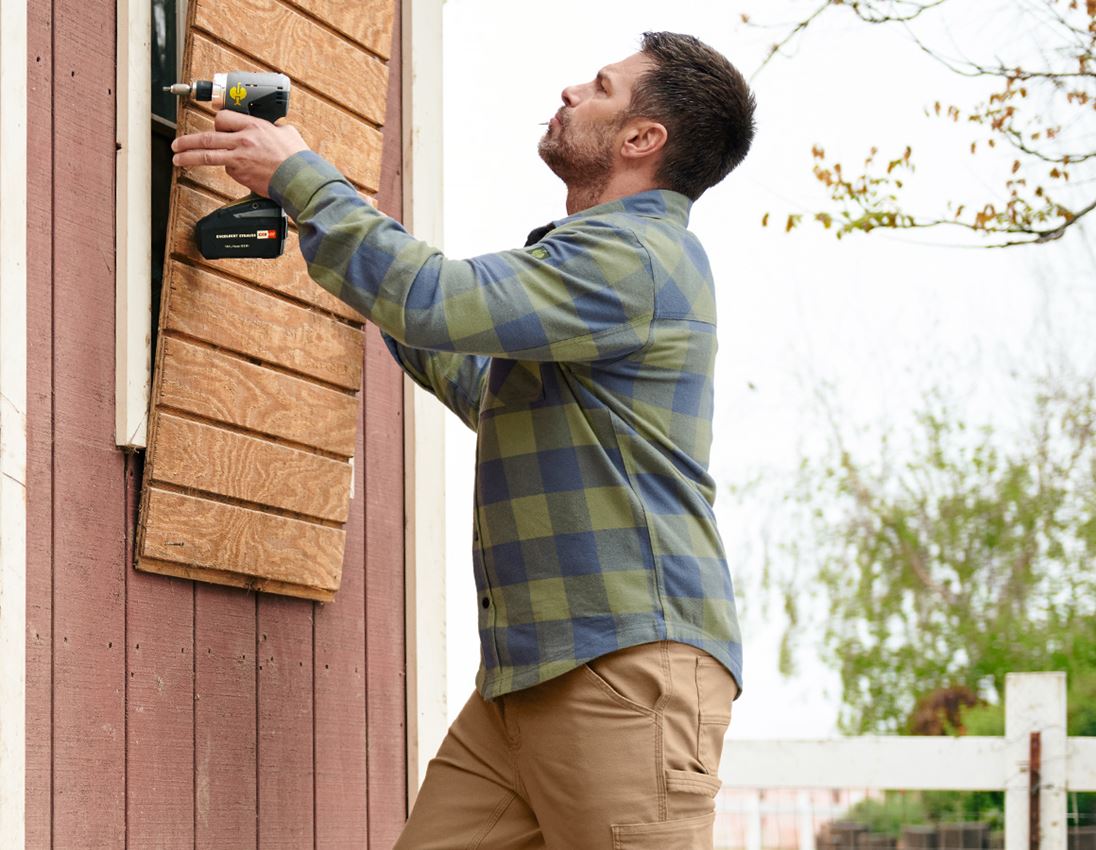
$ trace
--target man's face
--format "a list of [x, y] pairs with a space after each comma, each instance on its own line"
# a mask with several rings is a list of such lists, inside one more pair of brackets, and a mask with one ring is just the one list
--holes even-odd
[[538, 147], [539, 154], [549, 167], [569, 186], [594, 184], [607, 180], [617, 162], [624, 131], [624, 118], [630, 105], [633, 89], [645, 72], [651, 68], [651, 61], [640, 52], [620, 62], [603, 67], [592, 81], [565, 88], [562, 93], [563, 105], [552, 119]]

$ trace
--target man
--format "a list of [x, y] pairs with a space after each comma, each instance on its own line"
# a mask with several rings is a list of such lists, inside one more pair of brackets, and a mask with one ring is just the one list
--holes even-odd
[[729, 576], [712, 509], [716, 487], [707, 472], [713, 403], [712, 377], [716, 343], [714, 282], [702, 247], [686, 228], [691, 203], [743, 160], [753, 136], [753, 97], [741, 75], [721, 55], [689, 35], [646, 33], [639, 53], [600, 70], [593, 81], [567, 88], [540, 144], [540, 156], [567, 185], [567, 217], [533, 232], [526, 247], [463, 261], [450, 261], [365, 203], [334, 168], [306, 148], [297, 131], [222, 111], [213, 132], [180, 137], [174, 144], [176, 165], [223, 165], [234, 179], [282, 204], [299, 226], [301, 248], [315, 280], [379, 326], [400, 366], [478, 432], [474, 553], [482, 654], [475, 689], [431, 763], [397, 850], [457, 848], [592, 850], [632, 848], [711, 848], [718, 765], [741, 675], [740, 637]]

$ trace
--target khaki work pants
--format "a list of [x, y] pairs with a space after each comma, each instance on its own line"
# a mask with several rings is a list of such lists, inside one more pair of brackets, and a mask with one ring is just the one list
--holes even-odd
[[717, 773], [736, 688], [732, 675], [708, 653], [680, 642], [660, 641], [614, 651], [558, 677], [489, 702], [473, 692], [429, 765], [414, 807], [394, 850], [709, 850], [713, 847], [714, 796], [720, 786]]

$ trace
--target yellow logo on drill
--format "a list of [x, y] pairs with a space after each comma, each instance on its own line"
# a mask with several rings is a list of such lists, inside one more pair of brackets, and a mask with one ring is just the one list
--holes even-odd
[[238, 83], [230, 89], [229, 92], [230, 97], [234, 100], [236, 106], [240, 105], [247, 95], [247, 89], [242, 85]]

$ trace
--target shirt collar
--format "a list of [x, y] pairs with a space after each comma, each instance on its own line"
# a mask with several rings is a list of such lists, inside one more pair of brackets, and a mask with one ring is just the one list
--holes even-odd
[[670, 190], [652, 189], [594, 206], [535, 229], [530, 233], [526, 244], [530, 245], [543, 239], [549, 232], [557, 227], [589, 217], [619, 212], [646, 217], [667, 219], [685, 228], [688, 224], [692, 202], [686, 195]]

